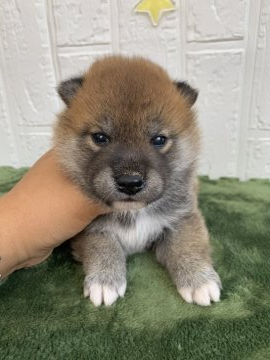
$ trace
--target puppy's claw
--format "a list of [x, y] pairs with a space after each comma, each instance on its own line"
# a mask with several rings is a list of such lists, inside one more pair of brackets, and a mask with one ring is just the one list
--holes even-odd
[[103, 301], [106, 306], [110, 306], [111, 305], [115, 302], [118, 297], [118, 293], [117, 293], [116, 289], [108, 287], [109, 286], [104, 285], [103, 288]]
[[178, 290], [183, 299], [188, 303], [193, 303], [193, 299], [192, 296], [193, 291], [191, 287], [184, 288], [184, 287]]
[[220, 289], [217, 283], [211, 281], [196, 289], [194, 289], [190, 287], [183, 287], [178, 289], [179, 292], [182, 297], [186, 302], [191, 303], [195, 303], [202, 306], [208, 306], [211, 304], [211, 300], [214, 302], [218, 302], [220, 298]]
[[202, 306], [208, 306], [211, 304], [210, 295], [208, 290], [207, 285], [205, 285], [200, 288], [196, 289], [193, 294], [193, 298], [195, 303]]
[[127, 286], [126, 282], [122, 284], [118, 289], [118, 293], [120, 297], [124, 297], [124, 296], [126, 289], [126, 284]]
[[90, 294], [89, 287], [85, 285], [84, 286], [83, 293], [85, 298], [90, 296]]
[[100, 306], [102, 302], [102, 285], [98, 284], [92, 284], [90, 287], [90, 299], [95, 306]]
[[111, 305], [116, 301], [119, 296], [123, 297], [125, 293], [126, 289], [126, 282], [125, 282], [119, 286], [114, 286], [116, 287], [101, 284], [99, 283], [95, 283], [89, 284], [87, 280], [86, 280], [84, 284], [84, 295], [85, 297], [89, 297], [90, 301], [96, 306], [100, 306], [103, 302], [105, 306], [109, 306]]
[[210, 282], [208, 286], [208, 288], [211, 300], [215, 302], [219, 302], [220, 298], [220, 289], [218, 285], [214, 282]]

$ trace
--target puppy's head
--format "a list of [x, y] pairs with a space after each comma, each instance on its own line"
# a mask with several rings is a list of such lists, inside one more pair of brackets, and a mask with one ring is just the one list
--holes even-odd
[[162, 197], [168, 187], [177, 187], [177, 179], [183, 171], [194, 167], [198, 149], [198, 131], [192, 107], [197, 97], [197, 91], [184, 82], [173, 82], [163, 69], [149, 61], [139, 58], [108, 57], [94, 63], [84, 76], [63, 81], [57, 90], [67, 107], [60, 116], [55, 131], [55, 144], [62, 163], [75, 182], [91, 197], [95, 197], [106, 204], [122, 210], [134, 209], [146, 206]]

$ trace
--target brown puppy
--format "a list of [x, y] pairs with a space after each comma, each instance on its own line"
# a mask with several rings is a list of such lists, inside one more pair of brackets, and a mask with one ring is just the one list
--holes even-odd
[[55, 131], [55, 144], [62, 166], [89, 197], [99, 200], [112, 208], [112, 213], [98, 217], [73, 242], [74, 256], [83, 262], [85, 274], [84, 293], [96, 305], [110, 305], [120, 296], [124, 295], [126, 287], [126, 255], [152, 247], [156, 253], [158, 261], [167, 268], [180, 294], [187, 302], [208, 305], [213, 301], [219, 301], [221, 284], [219, 277], [211, 265], [207, 230], [197, 205], [196, 182], [196, 166], [199, 149], [199, 132], [192, 107], [197, 97], [197, 92], [185, 82], [173, 82], [163, 69], [149, 61], [139, 58], [126, 58], [113, 56], [97, 61], [84, 76], [71, 79], [60, 84], [59, 93], [67, 106], [59, 118]]

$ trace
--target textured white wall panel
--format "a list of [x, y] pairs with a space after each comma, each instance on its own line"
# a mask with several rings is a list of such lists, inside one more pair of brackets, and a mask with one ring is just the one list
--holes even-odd
[[110, 11], [109, 0], [81, 0], [77, 1], [73, 0], [53, 0], [54, 7], [57, 41], [59, 46], [73, 46], [102, 43], [109, 43], [111, 38], [110, 31]]
[[200, 89], [198, 101], [198, 109], [199, 119], [203, 133], [203, 148], [204, 150], [201, 163], [201, 173], [210, 175], [211, 178], [216, 178], [220, 176], [236, 176], [237, 172], [237, 147], [239, 102], [240, 88], [240, 77], [242, 62], [242, 51], [237, 51], [217, 52], [214, 51], [205, 53], [191, 53], [187, 54], [187, 75], [194, 85]]
[[103, 52], [81, 53], [64, 53], [59, 54], [59, 61], [61, 69], [61, 77], [62, 79], [66, 79], [72, 76], [80, 75], [84, 73], [95, 60], [109, 53], [109, 51], [104, 50]]
[[259, 139], [249, 139], [248, 153], [247, 172], [247, 178], [270, 178], [270, 138], [261, 138], [263, 139], [257, 138]]
[[181, 64], [180, 50], [181, 52], [180, 33], [179, 1], [175, 1], [177, 10], [178, 11], [166, 13], [162, 18], [158, 27], [153, 27], [148, 16], [146, 13], [135, 14], [133, 10], [138, 1], [134, 1], [119, 0], [119, 45], [121, 53], [129, 55], [140, 55], [148, 58], [167, 68], [172, 77], [179, 77]]
[[17, 165], [15, 138], [14, 138], [10, 121], [10, 118], [8, 113], [8, 109], [2, 74], [0, 70], [0, 166], [9, 164], [10, 165]]
[[57, 110], [58, 106], [55, 89], [55, 78], [51, 55], [47, 25], [45, 2], [41, 0], [27, 1], [4, 0], [0, 2], [0, 39], [4, 51], [3, 66], [4, 80], [13, 121], [18, 125], [46, 125], [52, 122], [53, 114]]
[[44, 132], [37, 132], [33, 133], [23, 133], [19, 134], [20, 137], [25, 158], [23, 163], [22, 165], [32, 164], [51, 147], [51, 132], [48, 133]]
[[187, 16], [188, 31], [187, 36], [189, 41], [203, 41], [237, 39], [243, 38], [245, 29], [245, 17], [247, 1], [245, 0], [205, 0], [201, 1], [195, 0], [190, 0], [186, 2], [188, 7]]
[[262, 0], [261, 13], [258, 36], [257, 43], [257, 47], [255, 67], [255, 71], [253, 89], [252, 109], [250, 119], [250, 127], [261, 129], [270, 129], [270, 0]]

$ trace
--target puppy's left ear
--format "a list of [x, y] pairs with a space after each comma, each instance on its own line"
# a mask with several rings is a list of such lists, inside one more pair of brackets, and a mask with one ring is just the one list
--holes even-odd
[[66, 105], [69, 106], [71, 102], [75, 97], [76, 96], [78, 91], [82, 86], [84, 81], [84, 77], [75, 77], [65, 81], [62, 81], [59, 85], [57, 89], [59, 95]]
[[174, 84], [181, 94], [183, 96], [184, 96], [190, 105], [191, 106], [193, 106], [197, 99], [198, 95], [198, 90], [197, 90], [190, 86], [187, 82], [183, 81], [174, 81]]

